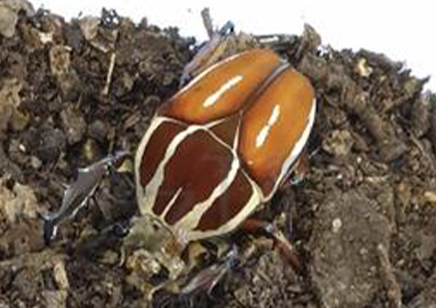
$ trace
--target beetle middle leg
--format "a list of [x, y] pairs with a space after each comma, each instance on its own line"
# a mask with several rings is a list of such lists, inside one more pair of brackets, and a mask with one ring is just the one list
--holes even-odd
[[212, 293], [218, 283], [222, 281], [224, 277], [237, 268], [247, 259], [245, 251], [235, 244], [231, 245], [223, 239], [219, 239], [210, 244], [222, 246], [219, 250], [224, 250], [218, 255], [216, 260], [206, 266], [199, 266], [199, 263], [203, 263], [198, 260], [199, 254], [207, 253], [208, 249], [198, 242], [190, 243], [196, 252], [192, 254], [190, 249], [187, 265], [187, 269], [184, 274], [179, 277], [175, 280], [169, 280], [158, 286], [153, 289], [152, 293], [163, 291], [166, 296], [163, 297], [164, 301], [175, 301], [175, 303], [190, 301], [197, 296], [206, 296], [213, 299]]

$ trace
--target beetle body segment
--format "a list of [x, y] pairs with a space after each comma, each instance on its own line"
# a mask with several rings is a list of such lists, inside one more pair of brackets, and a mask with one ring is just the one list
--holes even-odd
[[136, 156], [135, 170], [138, 203], [141, 215], [152, 217], [173, 234], [182, 234], [190, 241], [223, 234], [232, 231], [262, 203], [268, 201], [293, 169], [308, 139], [315, 117], [314, 91], [309, 81], [283, 61], [274, 52], [264, 49], [256, 49], [233, 56], [210, 67], [194, 79], [161, 107], [152, 121], [140, 144]]

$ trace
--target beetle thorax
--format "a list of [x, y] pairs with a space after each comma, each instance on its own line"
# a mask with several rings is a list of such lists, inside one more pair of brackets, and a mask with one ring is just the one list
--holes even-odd
[[[184, 269], [185, 265], [180, 256], [187, 244], [186, 237], [174, 233], [162, 224], [160, 220], [148, 214], [135, 218], [133, 225], [123, 244], [127, 252], [142, 252], [140, 255], [147, 256], [146, 260], [140, 261], [142, 270], [148, 274], [156, 272], [154, 268], [149, 268], [149, 264], [159, 264], [168, 270], [170, 278], [174, 279], [179, 276]], [[144, 250], [148, 251], [145, 254]]]

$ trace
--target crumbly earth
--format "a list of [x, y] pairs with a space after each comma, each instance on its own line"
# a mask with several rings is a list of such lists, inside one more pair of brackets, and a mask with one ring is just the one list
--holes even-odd
[[299, 254], [302, 270], [298, 276], [274, 249], [256, 254], [228, 273], [210, 293], [202, 292], [181, 296], [157, 294], [152, 304], [146, 300], [140, 290], [129, 282], [129, 273], [119, 262], [119, 243], [101, 237], [103, 230], [114, 222], [130, 218], [135, 212], [134, 190], [126, 179], [132, 179], [132, 166], [123, 166], [121, 175], [112, 175], [105, 181], [92, 202], [73, 220], [63, 224], [55, 241], [49, 247], [44, 243], [41, 214], [58, 209], [63, 196], [63, 185], [72, 181], [78, 168], [88, 165], [116, 150], [134, 151], [156, 108], [177, 91], [182, 70], [195, 53], [194, 41], [179, 36], [176, 29], [162, 30], [143, 21], [137, 25], [111, 11], [103, 11], [101, 18], [85, 17], [67, 22], [61, 17], [42, 10], [34, 11], [28, 3], [18, 0], [0, 1], [0, 307], [177, 307], [182, 304], [198, 307], [362, 307], [423, 308], [436, 306], [436, 96], [422, 91], [426, 80], [417, 78], [402, 64], [377, 53], [362, 49], [358, 52], [321, 47], [321, 39], [309, 25], [302, 34], [285, 36], [271, 46], [299, 70], [311, 79], [316, 89], [318, 108], [315, 127], [308, 146], [311, 168], [303, 182], [280, 192], [258, 215], [275, 222], [293, 242]]

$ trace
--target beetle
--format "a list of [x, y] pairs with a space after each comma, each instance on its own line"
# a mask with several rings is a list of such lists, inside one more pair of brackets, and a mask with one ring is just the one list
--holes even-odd
[[183, 263], [179, 256], [189, 242], [225, 235], [237, 229], [255, 211], [272, 198], [279, 188], [285, 184], [297, 168], [315, 120], [316, 102], [313, 88], [309, 80], [270, 49], [255, 48], [232, 56], [207, 68], [161, 106], [154, 116], [137, 149], [135, 160], [135, 179], [137, 199], [140, 215], [134, 219], [132, 227], [124, 241], [125, 248], [134, 249], [145, 249], [169, 270], [171, 280], [177, 278], [183, 270]]
[[[200, 71], [198, 75], [159, 108], [142, 138], [136, 153], [134, 169], [139, 216], [133, 218], [128, 229], [122, 228], [127, 234], [123, 240], [123, 251], [133, 252], [125, 264], [129, 268], [135, 268], [136, 260], [143, 263], [138, 266], [145, 270], [148, 277], [158, 271], [156, 264], [162, 265], [168, 270], [170, 281], [175, 281], [188, 269], [180, 256], [190, 242], [223, 236], [240, 227], [250, 231], [263, 229], [272, 235], [277, 247], [290, 261], [291, 265], [297, 264], [291, 246], [282, 233], [273, 229], [271, 225], [248, 219], [250, 215], [271, 199], [278, 190], [291, 181], [304, 163], [303, 153], [315, 120], [316, 104], [314, 90], [309, 80], [270, 49], [255, 48], [227, 58]], [[80, 170], [78, 180], [68, 187], [60, 211], [45, 217], [45, 236], [48, 242], [54, 235], [53, 231], [69, 212], [71, 217], [85, 204], [95, 191], [107, 170], [113, 165], [119, 166], [130, 154], [122, 152]], [[183, 293], [196, 288], [211, 289], [233, 264], [234, 253], [230, 253], [227, 261], [199, 272], [198, 276], [179, 290]], [[186, 79], [192, 69], [198, 70], [198, 57], [194, 59], [181, 76]], [[201, 59], [214, 51], [215, 46], [206, 45], [204, 52], [198, 53]]]

